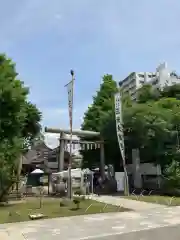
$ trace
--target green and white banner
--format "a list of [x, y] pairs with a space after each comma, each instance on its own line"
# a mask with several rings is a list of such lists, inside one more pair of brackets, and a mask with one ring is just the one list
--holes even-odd
[[116, 125], [117, 135], [119, 146], [123, 161], [125, 161], [125, 157], [124, 142], [123, 124], [122, 117], [122, 109], [121, 96], [120, 92], [119, 92], [114, 95], [115, 105], [115, 115]]

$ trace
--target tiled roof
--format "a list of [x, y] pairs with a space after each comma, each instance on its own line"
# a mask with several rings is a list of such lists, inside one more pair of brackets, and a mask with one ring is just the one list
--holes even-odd
[[45, 159], [48, 158], [49, 151], [51, 151], [51, 149], [47, 147], [44, 143], [41, 143], [37, 145], [32, 147], [32, 149], [31, 149], [24, 155], [23, 164], [28, 164], [35, 163], [44, 162]]
[[[23, 157], [23, 164], [29, 164], [44, 163], [45, 160], [49, 160], [47, 159], [50, 158], [55, 157], [58, 152], [59, 154], [59, 147], [52, 149], [51, 149], [44, 144], [46, 143], [41, 143], [37, 145], [32, 147]], [[69, 158], [69, 152], [65, 151], [64, 156], [66, 157], [64, 158]]]

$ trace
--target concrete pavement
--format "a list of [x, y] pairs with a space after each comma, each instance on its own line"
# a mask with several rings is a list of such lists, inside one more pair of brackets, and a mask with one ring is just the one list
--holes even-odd
[[[114, 240], [118, 239], [127, 240], [141, 240], [139, 239], [149, 240], [148, 236], [154, 236], [154, 240], [159, 236], [165, 235], [164, 230], [166, 231], [167, 235], [163, 240], [167, 239], [168, 234], [172, 232], [171, 236], [179, 234], [178, 240], [180, 239], [179, 225], [180, 223], [180, 207], [163, 207], [145, 210], [139, 212], [130, 212], [116, 213], [100, 214], [80, 216], [52, 219], [10, 224], [4, 224], [0, 225], [0, 239], [9, 240], [19, 240], [23, 239], [30, 240], [54, 240], [58, 239], [69, 240], [77, 240], [100, 239], [104, 240], [109, 239]], [[2, 234], [6, 234], [6, 236], [1, 236]], [[174, 236], [173, 240], [177, 240]], [[173, 228], [176, 224], [178, 226]], [[171, 226], [170, 230], [167, 229]]]
[[[102, 237], [101, 240], [140, 240], [157, 240], [161, 239], [166, 240], [172, 239], [173, 240], [179, 240], [180, 238], [180, 226], [179, 224], [174, 226], [169, 226], [152, 229], [145, 230], [128, 233]], [[98, 240], [100, 238], [94, 238], [94, 240]]]
[[131, 209], [135, 211], [144, 211], [153, 209], [158, 208], [158, 209], [163, 208], [166, 206], [154, 203], [150, 203], [139, 201], [128, 199], [126, 199], [120, 196], [110, 196], [104, 195], [100, 196], [94, 195], [92, 195], [88, 197], [93, 200], [94, 200], [108, 204], [111, 204], [117, 206], [121, 206], [125, 208]]

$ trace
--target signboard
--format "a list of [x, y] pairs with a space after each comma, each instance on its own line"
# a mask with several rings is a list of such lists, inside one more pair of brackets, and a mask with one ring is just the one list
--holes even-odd
[[124, 181], [125, 177], [124, 176], [124, 172], [115, 172], [115, 178], [117, 182], [117, 191], [121, 192], [124, 191]]
[[[77, 140], [77, 141], [72, 143], [72, 146], [73, 150], [91, 150], [96, 149], [101, 147], [102, 146], [98, 143], [94, 142], [82, 142]], [[69, 143], [72, 141], [68, 140], [66, 142], [65, 140], [65, 144], [64, 148], [66, 152], [67, 149], [68, 151]]]

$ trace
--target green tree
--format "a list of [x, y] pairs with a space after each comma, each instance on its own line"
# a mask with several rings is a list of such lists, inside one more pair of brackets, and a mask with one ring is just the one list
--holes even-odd
[[[114, 82], [113, 77], [114, 76], [106, 74], [108, 75], [103, 76], [102, 83], [100, 86], [100, 88], [97, 92], [96, 96], [93, 97], [93, 102], [92, 104], [85, 113], [84, 116], [84, 120], [82, 126], [82, 130], [100, 131], [103, 124], [103, 122], [106, 116], [112, 111], [114, 104], [114, 93], [117, 92], [117, 85], [115, 81]], [[83, 159], [83, 165], [84, 167], [88, 166], [90, 167], [95, 165], [99, 165], [100, 159], [100, 153], [99, 149], [94, 149], [96, 150], [82, 151]]]
[[162, 97], [171, 98], [175, 98], [179, 100], [180, 100], [180, 84], [176, 84], [171, 86], [166, 86], [161, 93]]
[[[176, 132], [174, 132], [175, 128], [173, 123], [174, 119], [174, 115], [172, 113], [172, 109], [167, 107], [169, 100], [165, 99], [160, 99], [159, 101], [146, 104], [137, 104], [125, 114], [125, 129], [129, 129], [128, 137], [131, 139], [132, 147], [139, 148], [140, 150], [142, 160], [147, 162], [151, 162], [160, 163], [163, 167], [170, 158], [171, 153], [172, 155], [172, 150], [175, 145], [176, 138], [175, 137]], [[171, 100], [171, 105], [173, 105], [174, 111], [178, 110], [178, 104], [180, 103], [175, 100]]]
[[37, 135], [40, 130], [39, 122], [41, 118], [41, 115], [37, 108], [29, 102], [28, 102], [27, 98], [29, 91], [24, 85], [25, 84], [18, 79], [18, 75], [15, 69], [15, 64], [9, 59], [4, 55], [0, 55], [0, 121], [0, 201], [4, 195], [15, 180], [16, 178], [17, 165], [17, 161], [22, 153], [25, 146], [29, 145], [33, 138]]
[[[155, 164], [159, 163], [165, 172], [168, 168], [171, 170], [172, 161], [180, 162], [180, 104], [179, 95], [180, 85], [176, 85], [165, 88], [161, 90], [148, 85], [146, 85], [138, 90], [138, 97], [137, 102], [131, 102], [128, 96], [122, 96], [123, 108], [123, 121], [125, 144], [126, 162], [131, 164], [132, 158], [132, 148], [139, 148], [140, 152], [141, 161], [148, 162], [152, 162]], [[105, 141], [105, 145], [106, 163], [114, 164], [117, 171], [122, 164], [121, 157], [117, 140], [116, 131], [116, 126], [114, 114], [114, 101], [113, 96], [117, 89], [115, 83], [112, 93], [107, 100], [100, 97], [104, 94], [104, 90], [109, 89], [107, 84], [105, 88], [100, 87], [100, 90], [94, 98], [93, 104], [88, 110], [85, 115], [83, 126], [84, 129], [100, 131]], [[99, 161], [97, 153], [97, 149], [93, 151], [87, 151], [83, 153], [84, 159], [84, 163], [87, 167]], [[172, 174], [176, 172], [172, 170]]]
[[[117, 138], [116, 125], [115, 119], [114, 104], [111, 106], [113, 106], [111, 110], [105, 115], [102, 121], [102, 123], [100, 131], [102, 136], [105, 141], [105, 149], [106, 159], [107, 163], [113, 164], [116, 171], [123, 171], [122, 159]], [[121, 92], [122, 98], [122, 107], [123, 121], [124, 119], [124, 112], [127, 112], [127, 109], [131, 109], [132, 108], [134, 104], [133, 103], [128, 95], [123, 95]], [[132, 146], [130, 150], [129, 146], [131, 146], [130, 141], [127, 142], [127, 132], [130, 132], [128, 131], [124, 131], [125, 145], [126, 158], [126, 162], [131, 158], [131, 154]], [[114, 103], [114, 98], [113, 101]], [[123, 126], [124, 128], [124, 123]]]
[[154, 101], [158, 100], [161, 96], [161, 91], [157, 88], [153, 88], [152, 85], [148, 84], [143, 85], [139, 90], [138, 88], [137, 95], [137, 102], [140, 103], [145, 103], [149, 101]]
[[24, 140], [24, 150], [28, 149], [29, 147], [35, 143], [35, 142], [44, 140], [44, 137], [42, 133], [40, 132], [41, 128], [40, 122], [41, 120], [41, 114], [39, 110], [37, 109], [36, 105], [32, 104], [31, 102], [27, 101], [24, 106], [25, 115], [26, 115], [23, 128], [22, 131], [22, 136]]
[[162, 89], [156, 88], [149, 84], [144, 84], [139, 90], [138, 88], [137, 95], [137, 102], [140, 103], [145, 103], [151, 101], [156, 101], [162, 98], [175, 98], [179, 100], [180, 100], [180, 84], [175, 84], [171, 86], [166, 86]]
[[[133, 148], [138, 148], [140, 151], [141, 160], [145, 162], [152, 162], [161, 164], [163, 168], [173, 160], [179, 158], [178, 143], [180, 128], [179, 129], [180, 117], [180, 101], [176, 99], [163, 98], [158, 101], [151, 102], [143, 104], [139, 104], [135, 103], [130, 107], [124, 107], [123, 111], [124, 129], [125, 142], [126, 154], [126, 159], [127, 163], [131, 163], [131, 153]], [[118, 156], [119, 149], [116, 143], [117, 139], [116, 138], [115, 124], [114, 114], [111, 114], [104, 122], [103, 128], [103, 132], [104, 138], [109, 140], [110, 149], [113, 149], [112, 153], [109, 151], [110, 154]], [[116, 161], [121, 158], [116, 157], [115, 166], [117, 165]]]
[[172, 192], [174, 191], [172, 190], [179, 189], [180, 187], [180, 163], [174, 160], [169, 164], [167, 165], [164, 171], [164, 178], [165, 180], [164, 184], [166, 188], [167, 189], [171, 191]]

